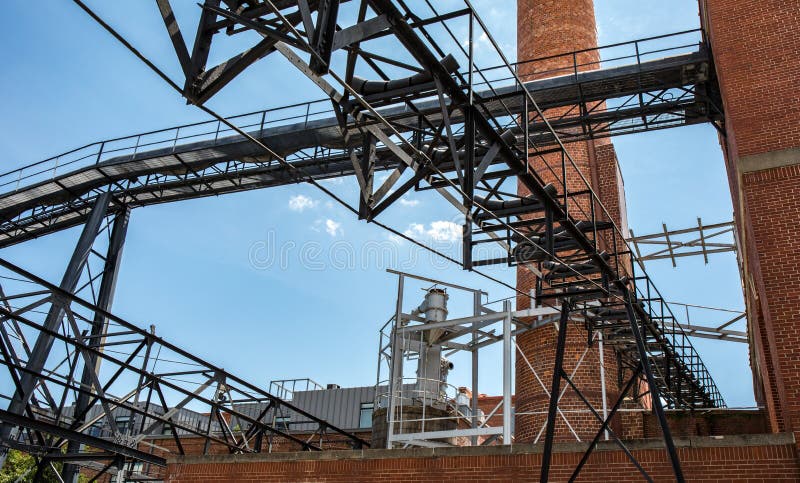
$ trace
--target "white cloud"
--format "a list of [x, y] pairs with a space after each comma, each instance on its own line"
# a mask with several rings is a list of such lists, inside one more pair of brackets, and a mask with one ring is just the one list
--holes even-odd
[[330, 219], [325, 219], [325, 230], [330, 236], [334, 237], [338, 235], [343, 234], [343, 230], [341, 228], [341, 223], [335, 221]]
[[406, 236], [413, 237], [418, 237], [422, 236], [425, 232], [424, 225], [416, 223], [411, 223], [404, 233]]
[[293, 211], [302, 212], [306, 210], [306, 209], [310, 209], [316, 206], [318, 202], [313, 199], [303, 195], [296, 195], [291, 197], [290, 198], [288, 204], [290, 209]]
[[453, 242], [461, 239], [462, 235], [462, 225], [449, 221], [439, 220], [429, 223], [427, 230], [425, 225], [417, 223], [411, 223], [404, 233], [407, 237], [418, 238], [426, 237], [439, 242]]
[[393, 234], [392, 234], [385, 235], [389, 241], [397, 245], [402, 245], [405, 241], [401, 236]]
[[399, 201], [401, 205], [409, 207], [414, 207], [418, 205], [419, 205], [419, 200], [414, 199], [410, 199], [402, 198]]
[[426, 234], [433, 239], [437, 241], [456, 241], [462, 237], [462, 226], [450, 221], [435, 221], [430, 224], [430, 229], [426, 231]]

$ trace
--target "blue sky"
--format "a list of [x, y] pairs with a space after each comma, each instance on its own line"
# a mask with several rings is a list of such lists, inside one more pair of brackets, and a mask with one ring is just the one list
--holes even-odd
[[[395, 279], [383, 269], [402, 263], [409, 271], [488, 290], [491, 300], [511, 296], [510, 290], [435, 259], [406, 243], [396, 244], [378, 227], [361, 222], [312, 187], [301, 185], [138, 209], [133, 212], [113, 311], [142, 327], [154, 323], [160, 335], [249, 380], [266, 385], [270, 379], [310, 377], [322, 383], [365, 385], [374, 383], [377, 331], [393, 310]], [[18, 20], [0, 32], [0, 59], [6, 67], [0, 79], [2, 170], [12, 169], [93, 141], [208, 119], [198, 110], [190, 106], [70, 2], [44, 2], [33, 13], [23, 0], [6, 3], [7, 16]], [[699, 215], [708, 223], [731, 220], [732, 207], [715, 130], [706, 125], [615, 138], [627, 193], [630, 226], [639, 234], [660, 230], [662, 221], [675, 228], [692, 226]], [[698, 258], [680, 260], [677, 270], [668, 262], [652, 262], [647, 268], [667, 300], [742, 310], [741, 288], [733, 254], [714, 255], [707, 266]], [[696, 1], [605, 0], [596, 2], [600, 45], [698, 27]], [[278, 58], [266, 58], [208, 103], [225, 116], [319, 98], [321, 94]], [[88, 2], [172, 77], [179, 79], [179, 69], [154, 2]], [[450, 206], [430, 191], [411, 195], [385, 213], [381, 221], [455, 254], [451, 224], [458, 219]], [[694, 342], [731, 406], [753, 405], [746, 345], [700, 340]], [[53, 281], [58, 280], [78, 232], [73, 229], [4, 250], [1, 256]], [[516, 3], [484, 0], [475, 3], [494, 35], [514, 60]], [[187, 38], [199, 10], [193, 2], [175, 2]], [[377, 244], [390, 254], [380, 264], [363, 255], [364, 245]], [[327, 186], [351, 199], [356, 188], [352, 179]], [[513, 270], [487, 270], [510, 284], [515, 280]], [[355, 267], [339, 266], [351, 253], [356, 254]], [[268, 253], [281, 254], [287, 263], [263, 258]], [[489, 381], [482, 392], [498, 392], [500, 388]], [[224, 49], [216, 54], [221, 61], [229, 52]], [[319, 262], [333, 252], [335, 260]]]

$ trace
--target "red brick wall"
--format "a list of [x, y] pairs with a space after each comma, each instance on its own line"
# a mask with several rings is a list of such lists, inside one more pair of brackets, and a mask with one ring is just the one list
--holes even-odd
[[800, 21], [800, 3], [795, 0], [711, 0], [706, 3], [715, 62], [724, 98], [726, 116], [735, 129], [738, 156], [744, 156], [800, 146], [800, 65], [797, 60], [800, 55], [800, 37], [796, 34]]
[[[180, 453], [173, 437], [169, 436], [159, 436], [147, 439], [138, 446], [139, 450], [165, 458], [173, 457], [179, 455]], [[314, 436], [310, 434], [294, 434], [297, 438], [321, 446], [325, 451], [338, 450], [349, 450], [351, 447], [348, 439], [338, 434], [327, 434], [321, 444], [318, 436]], [[262, 441], [261, 452], [266, 453], [293, 453], [301, 450], [297, 443], [280, 437], [273, 438], [270, 445], [270, 439], [265, 435]], [[205, 442], [204, 438], [183, 436], [180, 441], [185, 455], [203, 457]], [[166, 472], [165, 468], [150, 464], [144, 464], [137, 471], [157, 479], [163, 478]], [[225, 445], [215, 442], [210, 445], [206, 455], [225, 455], [230, 454], [230, 449]], [[357, 431], [352, 433], [369, 443], [371, 437], [371, 431]], [[96, 472], [88, 469], [84, 469], [80, 472], [89, 479], [95, 476]], [[106, 474], [97, 480], [101, 483], [114, 480]], [[222, 434], [215, 437], [223, 438]], [[251, 441], [251, 448], [255, 443]], [[236, 437], [242, 437], [238, 433]]]
[[763, 312], [767, 312], [770, 324], [759, 327], [762, 344], [769, 346], [778, 360], [776, 365], [770, 358], [766, 367], [768, 380], [781, 382], [769, 388], [767, 395], [776, 431], [793, 430], [800, 435], [800, 333], [798, 329], [800, 301], [800, 274], [797, 268], [797, 254], [800, 249], [800, 240], [796, 235], [796, 216], [786, 216], [790, 213], [800, 213], [800, 165], [784, 167], [747, 173], [742, 176], [742, 190], [748, 207], [747, 220], [754, 235], [751, 241], [756, 248], [757, 260], [761, 270], [759, 277], [763, 286], [759, 300]]
[[[733, 200], [742, 257], [743, 278], [751, 342], [751, 359], [758, 402], [766, 406], [772, 431], [800, 430], [800, 332], [796, 330], [800, 297], [800, 279], [795, 268], [798, 245], [794, 220], [800, 212], [800, 154], [787, 151], [800, 148], [800, 103], [800, 37], [796, 34], [800, 19], [800, 3], [795, 0], [710, 0], [703, 2], [706, 26], [711, 40], [716, 69], [722, 91], [727, 137], [722, 139]], [[777, 164], [768, 164], [766, 157], [775, 155], [783, 159]]]
[[[597, 43], [593, 0], [579, 0], [567, 2], [555, 0], [517, 0], [518, 16], [517, 56], [520, 61], [551, 56], [594, 47]], [[569, 191], [585, 191], [587, 180], [619, 226], [624, 205], [621, 201], [617, 162], [613, 146], [606, 140], [601, 142], [585, 141], [568, 144], [567, 149], [580, 173], [570, 167], [566, 177]], [[534, 441], [545, 419], [549, 398], [523, 358], [518, 355], [516, 362], [516, 390], [517, 394], [515, 436], [518, 442]], [[553, 326], [547, 326], [518, 336], [517, 344], [549, 391], [551, 381], [555, 348], [556, 332]], [[583, 438], [593, 436], [598, 424], [574, 392], [569, 388], [561, 400], [560, 406], [576, 432]], [[601, 381], [597, 350], [593, 348], [576, 374], [575, 380], [579, 388], [595, 407], [601, 407]], [[523, 80], [567, 74], [574, 68], [572, 55], [520, 65], [519, 72]], [[561, 186], [561, 155], [550, 155], [542, 157], [531, 156], [529, 163], [545, 181]], [[564, 368], [570, 373], [586, 348], [587, 333], [576, 325], [569, 328]], [[612, 350], [606, 350], [605, 357], [607, 396], [611, 405], [617, 396], [616, 361]], [[535, 287], [536, 277], [530, 270], [521, 266], [517, 271], [517, 288], [526, 293]], [[599, 55], [595, 50], [577, 55], [580, 70], [596, 69]], [[556, 427], [558, 440], [569, 441], [575, 438], [560, 417]], [[572, 205], [583, 212], [570, 212], [578, 219], [588, 219], [590, 211], [588, 198]], [[554, 118], [577, 107], [568, 107], [544, 112], [548, 118]], [[529, 297], [520, 295], [517, 299], [517, 308], [522, 309], [530, 307]], [[522, 195], [530, 194], [521, 185], [517, 191]]]
[[[507, 447], [445, 450], [435, 449], [380, 451], [350, 454], [336, 453], [321, 456], [296, 454], [281, 458], [270, 456], [232, 456], [195, 461], [175, 462], [168, 467], [167, 482], [176, 483], [202, 481], [227, 482], [256, 481], [266, 482], [301, 481], [330, 482], [391, 481], [538, 481], [542, 455], [529, 445], [511, 449]], [[800, 473], [794, 455], [794, 445], [784, 444], [708, 447], [680, 447], [678, 451], [687, 481], [699, 482], [735, 481], [740, 482], [794, 482], [800, 480]], [[642, 482], [642, 477], [631, 464], [622, 451], [598, 449], [590, 458], [578, 481], [593, 482]], [[670, 464], [663, 449], [642, 444], [641, 448], [632, 445], [631, 451], [656, 481], [673, 481]], [[551, 481], [566, 481], [582, 455], [576, 448], [556, 449], [551, 466]]]

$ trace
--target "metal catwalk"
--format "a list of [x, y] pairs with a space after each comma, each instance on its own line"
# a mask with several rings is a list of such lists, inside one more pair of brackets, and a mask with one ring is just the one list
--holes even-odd
[[[96, 142], [0, 175], [0, 248], [83, 223], [88, 215], [88, 207], [100, 191], [110, 188], [124, 205], [133, 207], [296, 183], [300, 182], [284, 166], [259, 152], [259, 148], [218, 121], [208, 121]], [[524, 85], [542, 109], [561, 107], [569, 108], [557, 118], [547, 118], [565, 142], [611, 136], [719, 120], [720, 116], [707, 98], [697, 93], [710, 91], [709, 60], [707, 49], [688, 40], [698, 32], [691, 31], [598, 48], [600, 52], [621, 50], [626, 53], [607, 63], [620, 65], [585, 71], [596, 66], [584, 64], [543, 74], [551, 77], [524, 81]], [[346, 145], [330, 102], [326, 99], [234, 116], [230, 120], [317, 180], [356, 174], [347, 149], [360, 148], [361, 136], [355, 133]], [[377, 111], [403, 134], [411, 135], [421, 115], [441, 123], [441, 112], [437, 101], [414, 101], [411, 106], [396, 102]], [[512, 79], [499, 80], [500, 88], [476, 91], [476, 101], [493, 115], [520, 114], [525, 104]], [[554, 137], [542, 123], [531, 122], [529, 133], [539, 146], [553, 146]], [[386, 147], [377, 148], [374, 171], [391, 170], [399, 164]], [[576, 107], [590, 102], [596, 105], [594, 112], [582, 112]], [[445, 160], [440, 167], [445, 172], [453, 172], [454, 164]], [[548, 58], [523, 62], [532, 65], [554, 61]], [[484, 69], [486, 77], [501, 69], [496, 67]], [[516, 144], [522, 148], [524, 134], [517, 133]], [[454, 123], [464, 121], [458, 112], [450, 119]]]
[[[520, 78], [468, 0], [448, 9], [424, 0], [410, 8], [404, 0], [339, 1], [335, 0], [205, 0], [190, 53], [168, 0], [156, 0], [185, 79], [172, 81], [112, 27], [79, 0], [73, 2], [194, 105], [217, 119], [213, 121], [96, 143], [0, 176], [1, 247], [83, 223], [85, 228], [58, 292], [51, 286], [40, 292], [52, 306], [40, 326], [30, 354], [3, 354], [3, 363], [18, 383], [10, 391], [11, 407], [4, 413], [3, 442], [39, 448], [43, 464], [55, 458], [51, 443], [71, 439], [73, 449], [89, 443], [81, 435], [61, 433], [59, 418], [72, 397], [82, 397], [93, 404], [120, 404], [103, 396], [103, 383], [92, 376], [99, 345], [111, 335], [106, 326], [124, 229], [116, 230], [134, 207], [211, 195], [302, 182], [313, 184], [362, 218], [377, 224], [381, 212], [411, 189], [434, 189], [465, 216], [462, 265], [471, 271], [489, 263], [523, 267], [537, 276], [536, 304], [560, 308], [561, 315], [551, 394], [557, 395], [562, 381], [581, 392], [561, 367], [566, 330], [600, 331], [619, 356], [621, 394], [605, 421], [596, 411], [599, 439], [625, 396], [646, 397], [632, 388], [643, 385], [659, 420], [677, 480], [684, 479], [663, 410], [665, 406], [680, 408], [721, 407], [725, 403], [697, 352], [625, 242], [621, 233], [570, 155], [565, 142], [703, 122], [721, 123], [714, 73], [701, 31], [610, 46], [611, 52], [628, 47], [634, 53], [605, 55], [607, 64], [579, 65], [577, 53], [564, 54], [563, 68], [538, 73], [535, 79]], [[326, 100], [225, 119], [203, 104], [256, 60], [274, 61], [279, 56], [320, 88]], [[89, 324], [88, 340], [69, 315], [86, 262], [105, 218], [113, 220], [103, 269], [88, 278], [106, 287], [97, 297], [100, 320]], [[261, 40], [218, 66], [206, 66], [215, 37], [236, 37], [243, 32], [256, 32]], [[318, 179], [353, 175], [361, 189], [353, 205], [329, 192]], [[232, 451], [259, 451], [241, 445], [253, 431], [262, 434], [276, 430], [260, 418], [236, 414], [256, 429], [231, 431]], [[45, 371], [55, 339], [75, 349], [67, 354], [83, 357], [85, 364], [64, 364]], [[67, 387], [60, 402], [33, 392], [45, 382], [75, 381], [77, 367], [84, 367], [80, 385]], [[551, 397], [541, 477], [547, 481], [558, 399]], [[27, 323], [19, 309], [2, 309], [4, 335], [12, 323]], [[491, 68], [478, 68], [474, 45], [485, 38], [492, 60], [480, 59]], [[130, 463], [141, 456], [110, 446], [104, 449]], [[478, 248], [490, 244], [499, 246], [503, 255], [486, 258]], [[175, 425], [153, 409], [142, 417]], [[149, 378], [151, 392], [167, 378], [156, 374]], [[389, 170], [388, 179], [376, 187], [375, 172]], [[72, 430], [87, 429], [86, 415], [72, 423]], [[342, 74], [331, 69], [338, 57], [344, 66]], [[223, 406], [219, 400], [204, 400], [219, 412]], [[147, 344], [147, 334], [126, 325]], [[92, 457], [69, 452], [75, 462]], [[579, 325], [568, 322], [574, 314], [585, 322]], [[115, 439], [125, 443], [124, 433], [114, 430]], [[45, 425], [55, 411], [57, 424]], [[592, 452], [591, 445], [574, 476]], [[46, 285], [26, 273], [22, 278]]]

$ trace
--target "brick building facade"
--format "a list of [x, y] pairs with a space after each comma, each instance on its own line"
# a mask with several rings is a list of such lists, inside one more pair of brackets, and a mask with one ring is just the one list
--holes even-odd
[[725, 118], [725, 136], [721, 137], [733, 202], [743, 276], [756, 398], [767, 409], [771, 432], [793, 431], [800, 436], [800, 334], [797, 328], [800, 303], [800, 279], [796, 267], [796, 257], [800, 244], [796, 233], [795, 218], [800, 211], [800, 67], [797, 61], [800, 45], [797, 29], [800, 22], [800, 3], [793, 0], [709, 0], [702, 2], [704, 26], [710, 41], [722, 95]]

